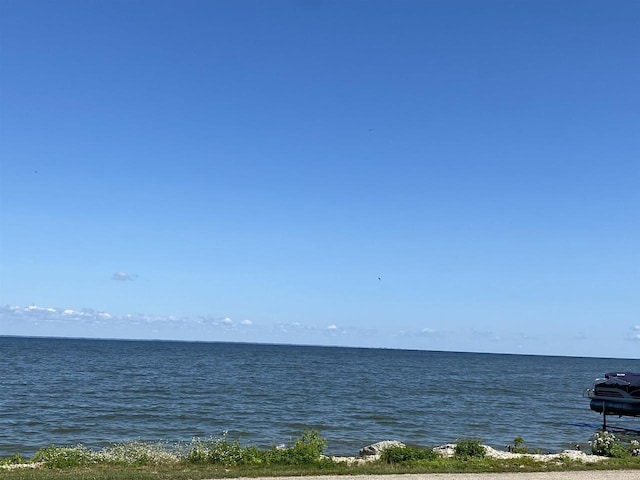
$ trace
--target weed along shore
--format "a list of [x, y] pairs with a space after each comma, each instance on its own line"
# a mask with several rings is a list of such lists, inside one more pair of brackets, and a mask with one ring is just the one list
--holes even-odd
[[162, 443], [132, 442], [116, 444], [96, 451], [79, 445], [72, 447], [49, 446], [38, 450], [32, 458], [24, 458], [18, 454], [0, 460], [0, 476], [3, 480], [92, 478], [96, 480], [119, 479], [155, 479], [178, 480], [182, 479], [257, 478], [321, 477], [325, 480], [332, 477], [381, 475], [394, 477], [401, 474], [405, 480], [412, 478], [492, 478], [509, 479], [505, 474], [514, 473], [520, 478], [545, 479], [565, 478], [586, 479], [593, 478], [640, 479], [640, 448], [636, 440], [625, 444], [608, 431], [596, 434], [590, 444], [591, 451], [567, 450], [553, 454], [530, 453], [521, 440], [507, 452], [484, 445], [477, 439], [460, 439], [455, 443], [434, 447], [413, 446], [397, 441], [382, 441], [362, 448], [357, 455], [344, 457], [325, 455], [326, 440], [315, 430], [307, 430], [290, 445], [280, 445], [265, 449], [241, 445], [239, 441], [229, 439], [226, 434], [216, 439], [194, 439], [189, 443], [170, 446]]

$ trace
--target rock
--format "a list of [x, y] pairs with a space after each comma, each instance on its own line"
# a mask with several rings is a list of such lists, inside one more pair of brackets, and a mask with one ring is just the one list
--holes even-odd
[[382, 451], [388, 448], [393, 447], [406, 447], [402, 442], [390, 440], [386, 440], [384, 441], [378, 442], [368, 446], [362, 448], [359, 452], [359, 457], [363, 458], [375, 456], [379, 456]]
[[[521, 453], [506, 452], [497, 450], [487, 445], [483, 445], [485, 449], [486, 456], [490, 458], [503, 459], [528, 458], [536, 461], [545, 462], [560, 461], [564, 458], [580, 461], [584, 463], [588, 463], [597, 462], [607, 458], [607, 457], [586, 454], [585, 452], [573, 450], [566, 450], [558, 454], [543, 454]], [[434, 452], [444, 457], [453, 457], [455, 454], [455, 444], [446, 444], [433, 449]]]

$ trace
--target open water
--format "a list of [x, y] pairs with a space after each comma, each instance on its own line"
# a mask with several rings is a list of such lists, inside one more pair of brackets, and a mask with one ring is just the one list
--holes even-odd
[[[591, 410], [581, 391], [609, 370], [640, 370], [640, 360], [558, 357], [277, 345], [0, 337], [0, 457], [19, 452], [26, 456], [47, 445], [83, 445], [94, 448], [129, 440], [188, 442], [193, 438], [220, 437], [224, 430], [243, 444], [265, 448], [298, 438], [305, 428], [317, 429], [328, 440], [327, 454], [354, 455], [364, 446], [387, 438], [428, 447], [453, 442], [458, 438], [476, 437], [499, 449], [521, 435], [529, 448], [555, 452], [586, 443], [601, 424], [601, 416]], [[608, 424], [639, 429], [640, 419], [608, 417]]]

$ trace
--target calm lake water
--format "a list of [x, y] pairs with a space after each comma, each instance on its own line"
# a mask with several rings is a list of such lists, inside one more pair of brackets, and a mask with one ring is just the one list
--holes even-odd
[[[501, 449], [519, 435], [530, 448], [556, 452], [586, 442], [601, 425], [601, 416], [591, 410], [581, 391], [609, 370], [640, 370], [640, 360], [558, 357], [247, 344], [0, 337], [0, 457], [19, 452], [26, 456], [47, 445], [83, 445], [94, 448], [129, 440], [188, 442], [194, 437], [219, 437], [224, 430], [244, 444], [266, 447], [296, 439], [306, 427], [318, 430], [328, 441], [327, 454], [355, 455], [364, 446], [387, 438], [427, 446], [453, 442], [458, 438], [479, 437], [485, 443]], [[610, 417], [607, 423], [640, 430], [640, 419]]]

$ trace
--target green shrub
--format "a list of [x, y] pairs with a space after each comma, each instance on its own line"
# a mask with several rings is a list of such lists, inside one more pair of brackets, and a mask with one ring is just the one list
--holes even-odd
[[231, 466], [243, 464], [243, 450], [238, 441], [228, 441], [225, 437], [221, 439], [212, 439], [204, 441], [196, 439], [192, 442], [190, 451], [188, 455], [188, 461], [195, 463], [209, 463], [227, 466]]
[[253, 465], [262, 463], [264, 455], [255, 447], [242, 447], [238, 440], [228, 441], [226, 431], [221, 439], [211, 439], [204, 441], [197, 439], [192, 440], [190, 447], [186, 456], [187, 461], [193, 463], [208, 463], [226, 466]]
[[460, 459], [479, 458], [484, 458], [486, 453], [486, 449], [481, 443], [480, 439], [474, 438], [469, 438], [467, 439], [459, 439], [456, 444], [454, 451], [456, 458]]
[[593, 454], [617, 458], [622, 458], [630, 455], [630, 452], [614, 434], [608, 431], [604, 431], [595, 433], [594, 435], [589, 443]]
[[524, 440], [522, 437], [518, 436], [513, 441], [514, 445], [511, 451], [514, 453], [526, 454], [529, 453], [529, 448], [524, 445]]
[[120, 465], [155, 465], [176, 463], [178, 460], [178, 456], [167, 449], [164, 443], [150, 443], [137, 441], [132, 442], [118, 443], [105, 448], [94, 454], [94, 458], [98, 462]]
[[274, 447], [264, 453], [264, 458], [267, 463], [285, 465], [295, 465], [318, 464], [323, 461], [323, 452], [326, 445], [326, 439], [320, 436], [318, 432], [313, 430], [305, 430], [301, 437], [297, 440], [292, 447], [288, 447], [282, 448]]
[[99, 463], [104, 463], [118, 465], [134, 465], [138, 466], [149, 465], [169, 464], [178, 462], [178, 456], [170, 451], [162, 443], [148, 443], [136, 441], [115, 444], [97, 451], [90, 450], [81, 445], [74, 447], [57, 447], [52, 445], [36, 452], [33, 461], [42, 463], [49, 468], [63, 468], [80, 466]]
[[203, 463], [207, 462], [208, 450], [204, 442], [197, 438], [193, 438], [186, 454], [186, 460], [192, 463]]
[[28, 460], [23, 458], [19, 453], [15, 453], [15, 454], [9, 457], [4, 458], [0, 459], [0, 465], [14, 465], [23, 464], [28, 462]]
[[431, 449], [414, 446], [392, 446], [385, 449], [381, 452], [380, 459], [381, 462], [392, 464], [410, 463], [418, 461], [432, 460], [438, 457], [436, 453]]
[[237, 440], [231, 441], [227, 440], [226, 434], [220, 439], [212, 439], [205, 441], [198, 439], [192, 441], [187, 454], [187, 461], [194, 463], [209, 463], [227, 466], [264, 464], [296, 465], [319, 464], [323, 459], [322, 454], [327, 442], [316, 431], [308, 430], [290, 447], [274, 447], [263, 452], [254, 447], [242, 447]]
[[73, 447], [57, 447], [51, 445], [37, 451], [34, 457], [34, 462], [42, 462], [45, 467], [52, 468], [61, 468], [74, 467], [94, 463], [93, 452], [80, 445]]
[[238, 440], [230, 441], [225, 438], [223, 439], [217, 440], [211, 444], [208, 453], [208, 463], [230, 466], [241, 464], [243, 456], [241, 447]]

